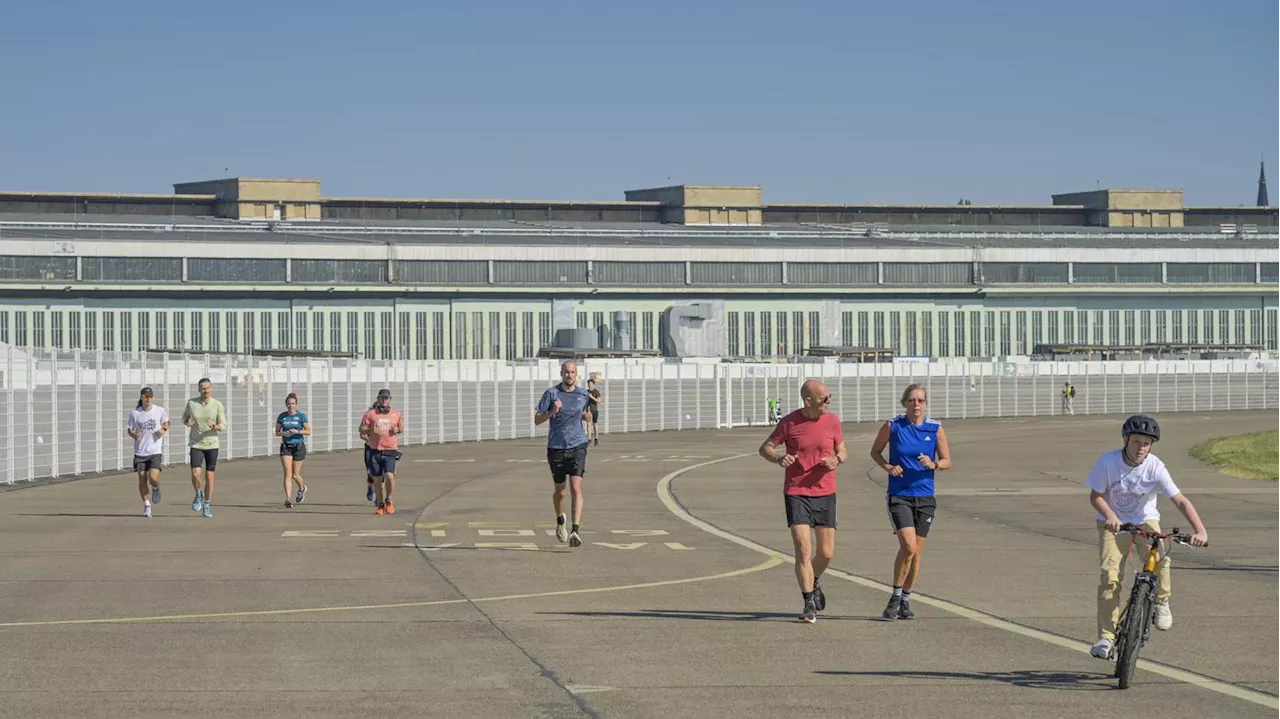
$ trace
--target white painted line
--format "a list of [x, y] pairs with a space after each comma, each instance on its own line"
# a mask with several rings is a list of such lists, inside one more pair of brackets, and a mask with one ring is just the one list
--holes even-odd
[[[670, 488], [671, 482], [683, 474], [708, 466], [740, 458], [757, 456], [755, 452], [735, 455], [690, 465], [669, 473], [659, 481], [656, 488], [659, 499], [678, 518], [708, 533], [780, 561], [795, 562], [793, 556], [720, 529], [694, 516], [679, 505]], [[1088, 654], [1091, 645], [1018, 624], [938, 598], [917, 594], [912, 599], [919, 604], [932, 606], [990, 627], [1038, 640], [1067, 649]], [[1216, 679], [1141, 658], [1138, 665], [1141, 669], [1179, 681], [1273, 709], [1280, 709], [1280, 698], [1222, 682]], [[892, 587], [870, 579], [828, 568], [823, 576], [834, 576], [868, 588], [891, 593]]]

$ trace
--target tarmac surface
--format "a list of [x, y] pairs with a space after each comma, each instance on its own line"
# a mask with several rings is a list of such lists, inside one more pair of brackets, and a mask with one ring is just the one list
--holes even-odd
[[[866, 457], [877, 424], [845, 425], [851, 461], [840, 469], [838, 554], [823, 580], [829, 606], [814, 625], [801, 624], [778, 470], [754, 456], [765, 429], [610, 435], [591, 451], [585, 488], [584, 547], [572, 549], [555, 541], [550, 482], [541, 441], [519, 440], [409, 448], [401, 465], [396, 514], [379, 518], [366, 500], [361, 453], [315, 454], [306, 464], [307, 502], [286, 510], [277, 459], [225, 462], [217, 473], [212, 519], [191, 512], [191, 484], [182, 465], [165, 472], [155, 518], [143, 519], [133, 476], [101, 477], [0, 492], [0, 716], [152, 716], [731, 717], [826, 716], [1073, 717], [1094, 715], [1275, 716], [1278, 708], [1277, 484], [1230, 478], [1186, 455], [1191, 445], [1208, 438], [1277, 427], [1275, 412], [1162, 414], [1165, 438], [1156, 449], [1209, 528], [1210, 548], [1174, 548], [1173, 630], [1152, 633], [1132, 688], [1118, 691], [1110, 663], [1090, 658], [1099, 552], [1084, 480], [1096, 456], [1118, 444], [1119, 416], [947, 421], [955, 468], [939, 476], [938, 515], [925, 550], [912, 621], [881, 621], [896, 544], [883, 508], [883, 478]], [[1160, 500], [1164, 529], [1189, 526], [1166, 499]]]

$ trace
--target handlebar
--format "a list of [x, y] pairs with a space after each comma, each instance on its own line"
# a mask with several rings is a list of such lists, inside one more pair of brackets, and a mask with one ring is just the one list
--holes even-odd
[[1169, 539], [1177, 543], [1189, 546], [1195, 546], [1190, 544], [1192, 535], [1180, 532], [1179, 528], [1175, 527], [1171, 533], [1166, 534], [1142, 528], [1141, 526], [1128, 523], [1121, 525], [1118, 533], [1136, 534], [1145, 537], [1155, 537], [1161, 539]]

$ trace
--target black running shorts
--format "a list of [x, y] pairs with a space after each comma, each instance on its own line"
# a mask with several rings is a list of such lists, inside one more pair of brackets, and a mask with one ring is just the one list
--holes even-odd
[[156, 453], [155, 455], [143, 456], [135, 455], [133, 458], [133, 467], [136, 472], [148, 472], [152, 470], [162, 471], [162, 455]]
[[279, 455], [283, 457], [286, 456], [292, 457], [293, 461], [302, 461], [306, 459], [307, 452], [307, 448], [306, 444], [302, 442], [296, 443], [286, 443], [281, 443]]
[[191, 447], [189, 454], [189, 462], [191, 467], [197, 468], [204, 467], [209, 471], [216, 471], [219, 448], [207, 449], [202, 449]]
[[547, 458], [554, 483], [559, 484], [563, 483], [571, 476], [585, 477], [587, 457], [587, 445], [583, 444], [573, 448], [561, 449], [547, 448]]
[[886, 495], [887, 510], [895, 533], [905, 528], [913, 528], [918, 537], [927, 537], [936, 511], [937, 504], [935, 496], [908, 496]]
[[828, 527], [832, 529], [837, 529], [836, 493], [820, 496], [784, 495], [788, 528], [795, 525], [806, 525], [814, 527]]

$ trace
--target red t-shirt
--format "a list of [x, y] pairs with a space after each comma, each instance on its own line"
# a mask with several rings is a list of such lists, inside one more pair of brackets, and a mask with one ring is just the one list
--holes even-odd
[[785, 469], [784, 495], [821, 496], [836, 493], [836, 471], [822, 466], [821, 461], [836, 454], [836, 446], [843, 442], [842, 426], [838, 417], [831, 413], [825, 413], [816, 420], [805, 417], [801, 410], [796, 410], [784, 417], [769, 436], [770, 444], [785, 445], [787, 453], [795, 457], [796, 461]]

